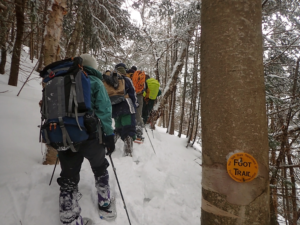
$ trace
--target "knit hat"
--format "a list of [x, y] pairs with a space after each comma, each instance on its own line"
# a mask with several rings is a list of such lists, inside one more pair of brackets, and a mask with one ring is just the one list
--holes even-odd
[[116, 69], [119, 67], [124, 67], [122, 68], [127, 69], [126, 65], [124, 63], [120, 63], [116, 65], [115, 68]]
[[98, 64], [96, 60], [92, 55], [86, 53], [79, 56], [83, 59], [83, 66], [87, 66], [92, 67], [92, 68], [97, 70], [98, 66]]
[[126, 73], [131, 74], [132, 74], [136, 71], [132, 69], [128, 69], [127, 71], [126, 69]]
[[121, 67], [117, 67], [116, 69], [118, 72], [119, 73], [123, 75], [126, 75], [126, 71], [125, 68], [120, 66]]
[[132, 66], [131, 69], [135, 71], [137, 71], [137, 67], [136, 66]]

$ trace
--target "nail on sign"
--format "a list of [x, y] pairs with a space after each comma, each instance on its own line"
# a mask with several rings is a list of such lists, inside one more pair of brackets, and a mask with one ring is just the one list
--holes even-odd
[[231, 178], [238, 182], [247, 182], [251, 181], [257, 176], [258, 172], [258, 166], [257, 162], [254, 158], [254, 157], [249, 154], [245, 153], [237, 153], [233, 155], [232, 155], [227, 162], [227, 171]]

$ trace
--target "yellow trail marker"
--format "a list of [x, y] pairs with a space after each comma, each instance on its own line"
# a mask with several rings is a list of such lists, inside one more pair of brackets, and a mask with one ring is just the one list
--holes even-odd
[[232, 155], [227, 162], [227, 171], [231, 178], [236, 181], [239, 182], [247, 182], [251, 181], [257, 176], [258, 172], [258, 166], [257, 162], [254, 158], [254, 157], [247, 153], [237, 153], [233, 155]]

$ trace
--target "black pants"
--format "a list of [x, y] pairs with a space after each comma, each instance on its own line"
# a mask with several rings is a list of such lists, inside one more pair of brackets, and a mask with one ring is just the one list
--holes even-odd
[[95, 177], [101, 176], [106, 170], [109, 165], [108, 161], [105, 157], [105, 149], [103, 145], [99, 144], [99, 140], [97, 139], [88, 140], [80, 144], [77, 148], [79, 152], [72, 152], [70, 149], [66, 151], [59, 151], [58, 156], [60, 161], [61, 169], [62, 170], [60, 174], [61, 177], [57, 180], [58, 184], [62, 187], [66, 186], [72, 186], [75, 188], [79, 182], [80, 178], [80, 172], [82, 163], [85, 158], [89, 160], [91, 167]]
[[144, 124], [146, 124], [154, 105], [155, 100], [153, 100], [149, 99], [148, 102], [144, 101], [143, 103], [142, 116]]

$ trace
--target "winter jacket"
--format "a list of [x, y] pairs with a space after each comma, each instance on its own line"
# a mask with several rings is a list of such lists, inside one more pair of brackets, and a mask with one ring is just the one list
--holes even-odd
[[137, 100], [136, 94], [132, 81], [127, 77], [123, 75], [122, 76], [125, 81], [125, 90], [126, 92], [129, 96], [129, 98], [126, 98], [125, 101], [124, 101], [112, 106], [112, 117], [115, 118], [122, 115], [135, 114], [136, 112], [136, 108], [139, 106]]
[[110, 100], [106, 90], [101, 80], [102, 79], [102, 74], [98, 71], [90, 67], [86, 66], [84, 66], [84, 71], [89, 75], [91, 87], [91, 106], [96, 115], [101, 121], [103, 132], [107, 135], [109, 135], [113, 133], [112, 122], [112, 109]]

